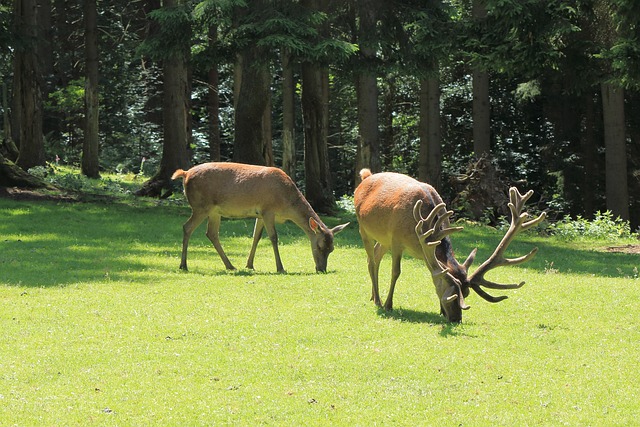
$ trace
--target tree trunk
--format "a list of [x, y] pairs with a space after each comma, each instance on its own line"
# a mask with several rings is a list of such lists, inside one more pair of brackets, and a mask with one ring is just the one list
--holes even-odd
[[380, 166], [381, 170], [389, 169], [392, 165], [393, 160], [394, 138], [395, 134], [394, 127], [394, 117], [396, 110], [395, 106], [397, 89], [395, 78], [389, 76], [383, 84], [384, 89], [382, 96], [382, 108], [380, 114], [380, 123], [381, 127], [380, 138]]
[[13, 162], [18, 158], [19, 151], [13, 140], [13, 136], [11, 122], [9, 115], [10, 108], [9, 107], [7, 86], [3, 81], [2, 86], [2, 99], [3, 121], [3, 139], [0, 145], [0, 155], [3, 155]]
[[490, 114], [489, 91], [489, 80], [487, 71], [473, 70], [473, 105], [472, 109], [473, 131], [473, 144], [475, 156], [479, 158], [486, 154], [490, 154]]
[[[266, 166], [275, 166], [275, 161], [273, 153], [272, 134], [272, 121], [271, 117], [272, 107], [271, 92], [268, 86], [267, 104], [263, 111], [262, 124], [261, 144], [262, 148], [262, 155]], [[270, 78], [270, 74], [267, 74], [267, 82]]]
[[[180, 46], [178, 50], [163, 60], [163, 151], [158, 172], [149, 180], [143, 186], [136, 194], [144, 196], [157, 197], [162, 196], [162, 189], [167, 189], [170, 195], [172, 187], [171, 176], [178, 168], [186, 169], [189, 165], [188, 148], [190, 137], [190, 108], [189, 77], [187, 60], [188, 46]], [[180, 5], [182, 0], [164, 0], [164, 7], [168, 9]]]
[[[210, 161], [219, 162], [221, 158], [221, 146], [220, 123], [219, 113], [220, 109], [219, 86], [219, 74], [217, 64], [213, 64], [208, 71], [208, 102], [207, 107], [209, 127], [209, 143]], [[212, 25], [209, 29], [209, 43], [211, 47], [217, 40], [217, 27]]]
[[440, 90], [438, 77], [431, 77], [420, 81], [420, 115], [419, 132], [420, 142], [419, 165], [419, 180], [431, 184], [437, 191], [441, 191], [441, 140], [440, 117]]
[[295, 84], [293, 68], [291, 61], [291, 56], [289, 52], [285, 50], [282, 54], [283, 82], [282, 84], [283, 110], [283, 132], [282, 141], [283, 145], [282, 162], [282, 168], [291, 178], [295, 179], [296, 165], [295, 128]]
[[[14, 60], [14, 88], [13, 93], [14, 119], [14, 130], [17, 136], [16, 141], [19, 147], [18, 166], [25, 170], [35, 166], [45, 165], [44, 142], [42, 131], [43, 118], [42, 114], [41, 79], [37, 55], [37, 46], [35, 41], [34, 43], [25, 43], [21, 49], [16, 50]], [[15, 0], [15, 7], [14, 14], [17, 35], [25, 40], [38, 41], [37, 24], [37, 2], [33, 0]]]
[[329, 213], [333, 211], [335, 203], [335, 199], [333, 195], [328, 162], [328, 148], [327, 144], [328, 132], [328, 71], [315, 64], [304, 63], [302, 67], [302, 108], [304, 128], [305, 154], [304, 158], [306, 187], [306, 198], [316, 211], [320, 212]]
[[33, 188], [41, 188], [50, 187], [46, 182], [26, 172], [12, 161], [4, 157], [2, 153], [0, 153], [0, 187], [10, 187]]
[[[41, 76], [43, 76], [43, 83], [41, 88], [43, 100], [47, 100], [50, 93], [53, 89], [53, 77], [55, 70], [55, 62], [54, 55], [59, 47], [58, 45], [54, 50], [56, 33], [59, 33], [60, 29], [52, 22], [52, 13], [54, 1], [50, 0], [37, 0], [38, 6], [37, 17], [40, 36], [38, 42], [38, 57], [41, 68]], [[45, 129], [43, 134], [47, 134]]]
[[381, 171], [379, 134], [378, 127], [378, 95], [377, 78], [374, 63], [376, 54], [375, 45], [371, 39], [376, 31], [376, 13], [378, 9], [376, 0], [357, 0], [359, 23], [358, 39], [362, 58], [363, 69], [356, 75], [356, 90], [358, 110], [358, 123], [359, 133], [356, 164], [356, 182], [359, 182], [359, 171], [363, 168], [369, 168], [374, 172]]
[[594, 177], [598, 176], [597, 160], [598, 156], [598, 148], [595, 125], [596, 119], [595, 102], [591, 93], [583, 97], [585, 105], [585, 117], [581, 140], [582, 146], [583, 176], [581, 188], [582, 200], [582, 209], [586, 218], [592, 218], [596, 210], [596, 199], [597, 189]]
[[[489, 89], [489, 76], [487, 71], [477, 65], [473, 67], [472, 78], [473, 104], [472, 109], [473, 131], [473, 147], [476, 158], [480, 158], [485, 154], [490, 155], [490, 112]], [[486, 5], [484, 0], [473, 0], [472, 11], [472, 15], [474, 20], [482, 21], [486, 19], [487, 15]]]
[[83, 174], [90, 178], [99, 178], [99, 110], [98, 87], [98, 53], [96, 0], [84, 0], [84, 7], [85, 33], [85, 71], [86, 75], [85, 90], [85, 123], [82, 162], [82, 170]]
[[626, 140], [624, 110], [624, 89], [610, 83], [601, 83], [603, 118], [605, 145], [606, 200], [608, 209], [616, 216], [629, 221], [629, 202], [627, 174]]
[[[233, 160], [237, 162], [264, 165], [272, 161], [271, 142], [270, 108], [271, 104], [270, 82], [271, 76], [267, 59], [268, 51], [254, 43], [246, 47], [237, 55], [234, 73], [235, 134]], [[246, 15], [250, 13], [260, 14], [266, 7], [266, 0], [258, 0], [247, 3], [247, 7], [236, 7], [234, 14], [234, 21], [238, 22]]]
[[270, 76], [266, 64], [261, 63], [266, 55], [263, 49], [254, 45], [247, 48], [239, 54], [236, 63], [236, 78], [234, 83], [235, 101], [235, 135], [233, 160], [242, 163], [265, 165], [266, 161], [263, 154], [264, 136], [265, 127], [263, 122], [265, 118], [265, 112], [269, 106], [269, 80]]

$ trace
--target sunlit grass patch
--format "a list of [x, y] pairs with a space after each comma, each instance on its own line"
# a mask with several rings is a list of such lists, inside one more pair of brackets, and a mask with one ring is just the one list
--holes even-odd
[[[0, 200], [0, 302], [0, 419], [11, 425], [120, 425], [511, 425], [633, 425], [639, 408], [636, 361], [640, 348], [640, 334], [636, 311], [637, 257], [627, 254], [597, 252], [573, 243], [530, 235], [520, 236], [510, 249], [515, 257], [539, 245], [538, 257], [524, 265], [493, 270], [490, 277], [501, 282], [527, 282], [523, 288], [505, 291], [509, 299], [492, 305], [471, 292], [462, 324], [450, 324], [441, 316], [430, 276], [422, 261], [405, 258], [395, 294], [393, 313], [378, 309], [369, 300], [372, 291], [355, 222], [337, 237], [326, 274], [316, 274], [308, 240], [293, 224], [282, 224], [280, 248], [286, 274], [276, 274], [273, 251], [267, 238], [260, 242], [253, 271], [244, 268], [251, 243], [252, 221], [223, 221], [220, 240], [238, 271], [227, 271], [201, 228], [194, 233], [189, 250], [189, 273], [179, 270], [183, 223], [190, 216], [187, 206], [155, 206], [151, 204], [60, 204]], [[488, 256], [502, 236], [498, 231], [482, 227], [469, 227], [452, 238], [459, 259], [479, 245], [478, 262]], [[390, 257], [381, 266], [381, 293], [386, 296], [390, 271]]]

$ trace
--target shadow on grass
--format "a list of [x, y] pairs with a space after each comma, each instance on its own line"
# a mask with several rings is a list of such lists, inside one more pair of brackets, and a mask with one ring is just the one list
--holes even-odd
[[462, 331], [460, 323], [454, 323], [448, 322], [444, 316], [433, 312], [426, 312], [403, 308], [397, 308], [391, 311], [387, 311], [382, 308], [378, 308], [378, 315], [383, 318], [391, 319], [403, 322], [421, 324], [428, 324], [432, 326], [440, 326], [441, 329], [439, 335], [443, 337], [457, 336], [468, 335]]
[[[111, 204], [77, 203], [42, 201], [19, 201], [0, 199], [0, 283], [11, 286], [45, 287], [64, 286], [77, 283], [111, 280], [134, 281], [138, 283], [156, 283], [159, 275], [177, 270], [168, 267], [169, 263], [179, 264], [182, 236], [182, 224], [189, 215], [187, 209]], [[254, 220], [225, 220], [221, 230], [221, 239], [230, 257], [246, 258], [250, 247]], [[203, 224], [192, 238], [189, 255], [201, 252], [201, 257], [209, 257], [212, 262], [220, 262], [217, 254], [204, 234], [207, 225]], [[275, 266], [256, 271], [242, 269], [230, 272], [216, 269], [199, 273], [210, 275], [267, 276], [278, 275]], [[278, 225], [281, 244], [286, 245], [307, 237], [293, 224]], [[312, 261], [308, 270], [288, 271], [286, 275], [310, 276], [316, 274]], [[241, 250], [234, 241], [243, 241]], [[338, 270], [332, 269], [326, 273], [330, 275]], [[266, 246], [260, 250], [270, 251]]]
[[[202, 271], [195, 270], [194, 273], [201, 274], [208, 274], [214, 276], [225, 276], [248, 277], [285, 276], [316, 276], [322, 277], [336, 273], [336, 271], [329, 271], [325, 273], [318, 273], [310, 270], [308, 271], [293, 271], [287, 270], [283, 273], [275, 271], [261, 270], [253, 270], [244, 268], [244, 269], [229, 270], [221, 269], [213, 271], [209, 271], [205, 273]], [[191, 270], [188, 271], [180, 270], [179, 271], [188, 274], [192, 272]]]
[[[182, 238], [182, 225], [189, 216], [188, 207], [131, 206], [117, 203], [108, 204], [20, 201], [0, 199], [0, 282], [9, 285], [34, 286], [63, 286], [81, 282], [104, 281], [106, 277], [153, 284], [163, 272], [176, 270], [168, 266], [167, 262], [179, 263], [180, 246]], [[551, 239], [523, 235], [509, 247], [507, 256], [523, 255], [537, 245], [540, 251], [533, 260], [519, 267], [544, 272], [572, 273], [608, 277], [629, 277], [636, 273], [640, 263], [638, 254], [611, 253], [579, 248]], [[479, 250], [475, 267], [488, 257], [501, 239], [502, 233], [491, 229], [470, 227], [453, 237], [453, 245], [459, 257], [464, 257], [477, 245]], [[245, 258], [250, 247], [254, 220], [225, 220], [221, 228], [221, 240], [229, 255]], [[385, 315], [413, 323], [445, 324], [439, 314], [414, 312], [400, 309], [395, 313]], [[355, 223], [337, 237], [337, 252], [349, 247], [363, 252]], [[277, 225], [281, 244], [286, 245], [307, 237], [294, 225], [287, 223]], [[213, 273], [219, 275], [234, 274], [247, 276], [280, 274], [272, 267], [256, 271], [242, 269], [233, 273], [215, 269]], [[217, 255], [204, 236], [204, 225], [198, 231], [205, 256], [216, 262]], [[332, 268], [327, 274], [331, 275], [342, 270], [338, 256], [333, 255], [330, 261]], [[311, 263], [308, 269], [287, 272], [288, 275], [310, 276], [316, 274]], [[242, 251], [232, 243], [233, 239], [242, 239]], [[197, 250], [197, 239], [194, 233], [191, 249]], [[268, 244], [258, 250], [269, 251]], [[363, 265], [367, 261], [363, 254]], [[154, 274], [144, 274], [145, 270]], [[336, 223], [342, 220], [332, 219]]]
[[[607, 246], [607, 242], [594, 242], [591, 248], [585, 249], [569, 242], [562, 242], [552, 238], [525, 234], [520, 236], [510, 245], [505, 254], [506, 257], [517, 257], [526, 254], [534, 248], [538, 247], [538, 253], [531, 261], [514, 266], [516, 268], [529, 269], [542, 272], [584, 274], [603, 277], [622, 278], [633, 276], [640, 267], [640, 257], [636, 254], [606, 252], [600, 249]], [[498, 244], [504, 233], [486, 228], [469, 227], [451, 237], [458, 260], [464, 259], [474, 247], [478, 248], [476, 260], [471, 268], [471, 272], [491, 255]], [[512, 281], [516, 282], [520, 280], [516, 276]]]

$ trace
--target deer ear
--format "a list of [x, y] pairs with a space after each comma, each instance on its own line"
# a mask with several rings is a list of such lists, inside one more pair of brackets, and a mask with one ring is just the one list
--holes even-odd
[[341, 231], [349, 225], [349, 221], [348, 223], [342, 224], [335, 227], [331, 229], [332, 233], [335, 234], [339, 233]]
[[463, 267], [464, 267], [466, 271], [468, 271], [474, 260], [477, 252], [477, 248], [474, 248], [474, 249], [465, 261], [464, 260]]
[[309, 225], [312, 231], [317, 234], [318, 233], [319, 225], [313, 218], [309, 218]]

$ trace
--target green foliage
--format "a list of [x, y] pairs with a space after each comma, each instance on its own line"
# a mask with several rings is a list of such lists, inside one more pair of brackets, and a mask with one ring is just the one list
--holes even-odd
[[[353, 162], [358, 142], [357, 111], [354, 72], [360, 65], [378, 73], [383, 167], [417, 176], [418, 154], [418, 79], [437, 74], [441, 82], [443, 182], [461, 171], [472, 155], [471, 82], [468, 65], [479, 64], [490, 70], [492, 119], [491, 130], [493, 153], [502, 172], [512, 180], [525, 181], [561, 215], [582, 213], [586, 134], [593, 141], [603, 141], [598, 85], [604, 79], [627, 87], [626, 106], [630, 136], [637, 134], [637, 90], [640, 80], [639, 3], [621, 0], [607, 2], [551, 0], [487, 0], [488, 18], [482, 22], [471, 19], [471, 0], [380, 2], [376, 29], [359, 40], [354, 2], [330, 2], [328, 11], [311, 10], [299, 2], [249, 2], [245, 0], [207, 0], [199, 2], [181, 2], [181, 7], [148, 11], [146, 3], [117, 1], [104, 5], [99, 15], [100, 75], [100, 165], [110, 171], [139, 173], [143, 157], [148, 168], [159, 164], [162, 153], [162, 80], [161, 59], [176, 52], [189, 56], [192, 84], [193, 164], [209, 160], [207, 101], [209, 69], [216, 67], [220, 74], [219, 94], [223, 161], [233, 157], [233, 64], [237, 51], [249, 45], [260, 45], [269, 52], [262, 57], [273, 69], [272, 94], [274, 150], [278, 161], [281, 113], [279, 52], [291, 51], [296, 68], [302, 61], [316, 61], [328, 66], [331, 74], [329, 152], [335, 195], [352, 193], [355, 173]], [[82, 146], [83, 69], [82, 10], [77, 3], [51, 9], [55, 31], [46, 32], [52, 52], [51, 68], [43, 71], [43, 91], [48, 94], [44, 123], [47, 157], [51, 162], [58, 155], [61, 163], [79, 164]], [[11, 95], [11, 55], [27, 42], [11, 35], [12, 8], [2, 5], [0, 13], [0, 43], [0, 71]], [[604, 210], [604, 156], [600, 142], [593, 147], [596, 176], [592, 177], [593, 210]], [[358, 55], [358, 47], [367, 43], [376, 48], [376, 60], [366, 63]], [[638, 224], [638, 204], [635, 180], [630, 180], [633, 225]], [[298, 114], [296, 127], [298, 158], [302, 160], [303, 124]], [[455, 187], [445, 184], [442, 195], [449, 201], [455, 196]], [[636, 169], [638, 153], [631, 143], [629, 166]], [[298, 182], [304, 187], [302, 162], [298, 162]], [[595, 106], [593, 118], [587, 117], [585, 111]], [[67, 177], [70, 186], [83, 187]]]
[[85, 83], [84, 77], [79, 79], [71, 80], [67, 86], [61, 87], [49, 94], [49, 102], [44, 105], [52, 110], [67, 115], [75, 115], [81, 113], [84, 105]]
[[91, 179], [81, 174], [79, 170], [67, 167], [50, 165], [46, 166], [39, 166], [29, 169], [29, 173], [39, 178], [65, 192], [78, 194], [82, 197], [87, 198], [97, 195], [113, 197], [117, 197], [128, 196], [132, 194], [132, 188], [136, 185], [131, 180], [131, 176], [120, 174], [115, 175], [107, 173], [100, 179]]
[[629, 222], [616, 217], [615, 219], [609, 210], [604, 212], [597, 212], [593, 220], [588, 220], [579, 215], [574, 220], [569, 216], [565, 216], [562, 220], [550, 225], [550, 230], [553, 235], [565, 240], [577, 240], [581, 239], [592, 240], [617, 241], [621, 239], [638, 239], [638, 234], [631, 231]]
[[461, 47], [471, 61], [480, 67], [526, 78], [535, 78], [543, 71], [559, 68], [559, 63], [562, 59], [567, 36], [581, 30], [576, 24], [576, 10], [571, 4], [562, 0], [542, 1], [534, 0], [496, 0], [486, 2], [487, 12], [486, 19], [466, 19], [461, 21], [460, 42]]
[[337, 202], [338, 207], [343, 210], [351, 214], [355, 214], [354, 197], [349, 195], [343, 195]]
[[11, 7], [4, 5], [0, 5], [0, 58], [5, 56], [9, 56], [11, 52], [9, 48], [12, 37], [12, 33], [10, 29], [12, 21]]
[[139, 48], [138, 52], [140, 55], [147, 56], [157, 61], [167, 58], [179, 56], [182, 57], [188, 55], [189, 48], [191, 44], [193, 18], [190, 12], [188, 4], [184, 3], [173, 7], [165, 7], [151, 11], [149, 15], [150, 20], [154, 23], [153, 27], [156, 31], [151, 32], [150, 37], [146, 38]]

